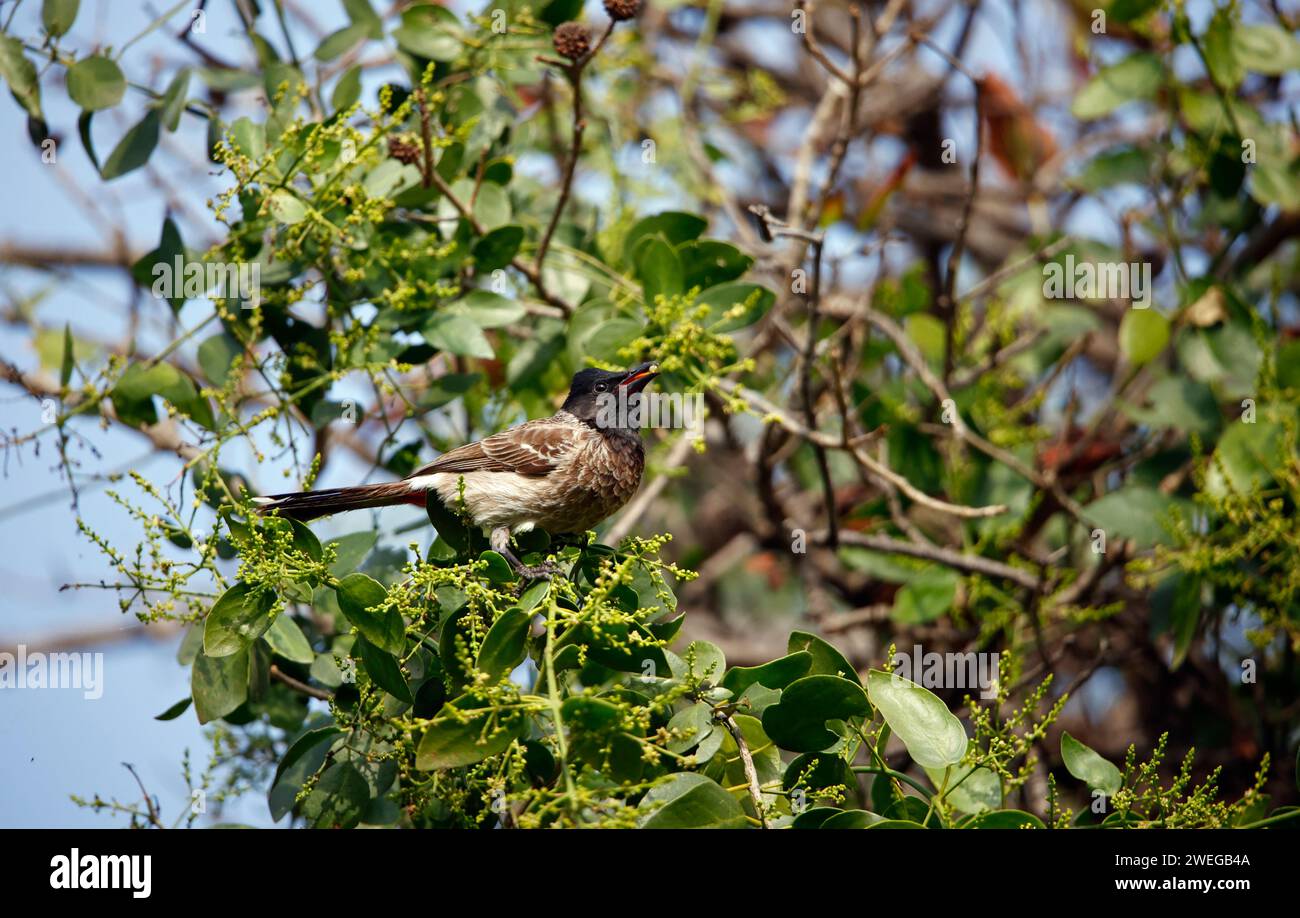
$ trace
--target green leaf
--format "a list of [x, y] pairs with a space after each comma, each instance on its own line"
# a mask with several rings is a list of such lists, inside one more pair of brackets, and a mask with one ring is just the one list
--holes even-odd
[[669, 211], [643, 218], [635, 224], [624, 239], [623, 254], [625, 262], [632, 263], [639, 241], [648, 236], [659, 235], [673, 247], [697, 238], [707, 226], [707, 221], [694, 214]]
[[53, 37], [58, 37], [67, 33], [75, 21], [78, 12], [80, 0], [44, 0], [42, 8], [42, 22], [46, 32]]
[[455, 60], [465, 48], [458, 19], [450, 11], [431, 5], [421, 5], [406, 10], [402, 15], [402, 25], [393, 31], [392, 35], [401, 49], [415, 55], [439, 62], [449, 62]]
[[528, 719], [517, 711], [478, 707], [481, 703], [466, 695], [444, 706], [425, 732], [417, 750], [416, 767], [421, 770], [440, 770], [473, 764], [504, 751], [516, 740], [525, 736]]
[[1135, 54], [1116, 64], [1101, 70], [1075, 95], [1071, 110], [1075, 117], [1085, 120], [1093, 120], [1109, 114], [1127, 102], [1152, 98], [1163, 82], [1163, 65], [1156, 55], [1144, 52]]
[[398, 661], [394, 656], [376, 647], [363, 637], [354, 642], [353, 648], [358, 654], [367, 674], [373, 682], [389, 694], [409, 704], [415, 701]]
[[564, 22], [578, 18], [581, 13], [583, 5], [582, 0], [548, 0], [541, 8], [540, 19], [550, 25], [556, 26]]
[[713, 734], [718, 727], [713, 722], [711, 706], [707, 702], [699, 701], [675, 713], [667, 725], [667, 730], [672, 735], [666, 746], [670, 752], [681, 754], [701, 744]]
[[752, 265], [753, 259], [731, 244], [713, 240], [697, 240], [684, 243], [676, 248], [684, 271], [684, 284], [685, 288], [698, 287], [704, 289], [737, 279]]
[[0, 35], [0, 75], [8, 86], [14, 97], [32, 118], [42, 119], [42, 115], [39, 80], [35, 66], [25, 55], [21, 41], [6, 35]]
[[1107, 10], [1107, 15], [1118, 22], [1125, 23], [1132, 22], [1150, 13], [1161, 5], [1162, 0], [1112, 0]]
[[266, 153], [266, 135], [264, 125], [253, 121], [247, 117], [240, 117], [230, 127], [228, 133], [230, 142], [236, 151], [240, 152], [255, 161], [260, 160]]
[[855, 669], [835, 647], [816, 635], [796, 630], [791, 632], [787, 646], [787, 652], [791, 654], [801, 651], [806, 651], [812, 655], [812, 664], [809, 670], [810, 674], [820, 674], [839, 675], [861, 685], [861, 681]]
[[67, 80], [68, 93], [75, 104], [88, 111], [97, 111], [117, 105], [125, 94], [126, 80], [118, 64], [109, 58], [97, 55], [80, 59], [68, 69]]
[[[482, 226], [488, 230], [500, 228], [509, 223], [512, 216], [512, 210], [507, 190], [500, 185], [490, 182], [486, 182], [479, 186], [473, 200], [473, 214]], [[457, 189], [462, 201], [469, 199], [472, 184], [467, 181], [463, 186], [458, 185]]]
[[424, 327], [422, 333], [429, 344], [453, 354], [490, 360], [494, 355], [493, 349], [480, 327], [469, 317], [447, 312], [436, 314]]
[[946, 333], [944, 324], [934, 316], [927, 313], [918, 312], [907, 315], [904, 319], [903, 324], [908, 336], [915, 344], [926, 360], [933, 365], [939, 365], [943, 362], [946, 345]]
[[565, 699], [561, 707], [561, 717], [567, 728], [576, 733], [599, 733], [619, 724], [622, 717], [621, 709], [618, 705], [604, 699], [586, 696], [573, 696]]
[[717, 333], [731, 332], [751, 325], [767, 313], [775, 302], [775, 293], [760, 285], [740, 282], [728, 282], [706, 289], [698, 296], [696, 302], [710, 307], [706, 323], [710, 330]]
[[1250, 25], [1235, 24], [1232, 33], [1233, 47], [1237, 57], [1247, 69], [1258, 73], [1281, 76], [1300, 68], [1300, 42], [1295, 35], [1274, 24]]
[[1002, 788], [1000, 779], [995, 773], [983, 767], [973, 769], [969, 766], [952, 766], [948, 769], [927, 767], [926, 772], [936, 791], [944, 786], [945, 772], [948, 776], [945, 798], [963, 813], [974, 814], [999, 809], [1002, 805]]
[[205, 724], [231, 713], [246, 701], [248, 693], [249, 667], [250, 654], [245, 650], [229, 656], [214, 658], [202, 652], [195, 657], [191, 673], [191, 687], [195, 710], [200, 724]]
[[157, 145], [160, 133], [161, 117], [157, 109], [150, 109], [141, 121], [127, 131], [105, 161], [101, 173], [104, 180], [108, 181], [129, 173], [145, 165]]
[[631, 317], [616, 317], [605, 322], [588, 336], [583, 343], [583, 354], [598, 361], [617, 362], [620, 350], [632, 341], [636, 340], [644, 331], [643, 323]]
[[345, 535], [326, 543], [326, 547], [333, 546], [336, 552], [334, 562], [329, 566], [329, 571], [333, 576], [341, 578], [355, 571], [370, 553], [377, 541], [378, 533], [374, 531], [363, 531]]
[[1287, 211], [1300, 210], [1300, 162], [1271, 160], [1257, 165], [1252, 172], [1251, 194], [1254, 199], [1265, 206], [1276, 205]]
[[1179, 359], [1193, 378], [1211, 385], [1220, 397], [1226, 399], [1239, 399], [1255, 396], [1258, 391], [1257, 379], [1264, 355], [1246, 323], [1231, 322], [1218, 327], [1186, 330], [1178, 336], [1177, 347]]
[[511, 583], [517, 579], [514, 571], [503, 555], [493, 550], [488, 550], [480, 553], [479, 560], [487, 564], [483, 574], [484, 578], [487, 582], [496, 584]]
[[168, 708], [162, 713], [153, 718], [159, 721], [169, 721], [178, 717], [190, 707], [193, 700], [189, 695]]
[[1171, 544], [1172, 537], [1165, 520], [1180, 503], [1156, 489], [1145, 485], [1132, 484], [1105, 495], [1084, 508], [1084, 517], [1105, 531], [1109, 538], [1133, 539], [1142, 549], [1158, 544]]
[[485, 329], [497, 328], [517, 322], [525, 318], [526, 312], [522, 304], [495, 293], [483, 290], [474, 290], [461, 299], [447, 305], [441, 315], [463, 315], [480, 328]]
[[798, 829], [818, 829], [829, 819], [845, 812], [836, 808], [827, 806], [809, 808], [797, 816], [791, 824], [791, 828]]
[[226, 657], [245, 650], [271, 627], [272, 619], [269, 613], [276, 603], [276, 593], [267, 589], [258, 589], [241, 580], [226, 591], [213, 605], [206, 618], [204, 626], [204, 655], [215, 658]]
[[1121, 352], [1134, 367], [1141, 366], [1156, 358], [1164, 349], [1170, 338], [1170, 323], [1162, 314], [1151, 309], [1130, 309], [1125, 313], [1120, 325], [1119, 336], [1119, 344]]
[[1147, 393], [1146, 400], [1151, 404], [1151, 408], [1139, 408], [1129, 405], [1121, 406], [1128, 415], [1139, 422], [1158, 429], [1171, 428], [1186, 431], [1194, 431], [1203, 435], [1212, 434], [1219, 429], [1220, 419], [1218, 405], [1212, 389], [1206, 384], [1184, 376], [1170, 376], [1156, 382]]
[[180, 119], [186, 106], [188, 87], [191, 75], [190, 69], [186, 67], [179, 70], [173, 78], [159, 104], [162, 124], [168, 132], [175, 132], [179, 126]]
[[896, 593], [892, 617], [897, 623], [909, 625], [923, 624], [935, 620], [948, 612], [955, 599], [959, 577], [953, 570], [937, 565], [925, 569], [914, 577]]
[[315, 660], [315, 653], [298, 624], [288, 614], [279, 614], [274, 620], [264, 636], [273, 652], [289, 661], [309, 665]]
[[1063, 732], [1061, 738], [1061, 753], [1064, 764], [1071, 775], [1087, 784], [1090, 789], [1099, 790], [1108, 797], [1119, 791], [1122, 785], [1122, 775], [1118, 768], [1089, 747], [1073, 738], [1068, 732]]
[[1235, 37], [1236, 25], [1233, 14], [1228, 7], [1218, 7], [1201, 39], [1206, 62], [1217, 84], [1230, 92], [1241, 83], [1245, 75], [1243, 60], [1239, 58], [1235, 48]]
[[882, 715], [894, 734], [903, 742], [912, 758], [924, 768], [942, 768], [959, 763], [967, 750], [968, 740], [961, 722], [952, 714], [938, 697], [925, 688], [899, 676], [872, 669], [868, 674], [867, 691], [871, 702]]
[[637, 808], [645, 813], [638, 821], [639, 828], [657, 829], [714, 828], [743, 828], [749, 826], [738, 800], [713, 781], [701, 774], [681, 773], [649, 789]]
[[1120, 184], [1147, 184], [1152, 178], [1153, 157], [1149, 151], [1139, 147], [1122, 147], [1102, 152], [1091, 159], [1079, 174], [1068, 180], [1068, 184], [1085, 192], [1094, 193]]
[[483, 378], [482, 374], [476, 373], [457, 374], [453, 373], [438, 377], [430, 382], [426, 391], [419, 401], [420, 407], [426, 410], [434, 410], [452, 402], [466, 393]]
[[221, 332], [204, 340], [197, 349], [197, 360], [207, 379], [215, 386], [223, 386], [229, 377], [234, 360], [243, 353], [243, 347], [227, 332]]
[[837, 676], [813, 675], [798, 679], [785, 688], [778, 703], [767, 708], [762, 717], [763, 728], [775, 743], [784, 749], [800, 752], [812, 752], [824, 750], [837, 742], [841, 736], [825, 728], [826, 721], [871, 716], [871, 707], [866, 694], [859, 684]]
[[365, 26], [369, 38], [377, 40], [383, 38], [383, 26], [381, 17], [376, 13], [368, 0], [343, 0], [343, 5], [350, 21]]
[[799, 755], [786, 767], [782, 779], [782, 787], [789, 792], [799, 786], [814, 796], [819, 796], [817, 792], [840, 786], [851, 789], [856, 783], [850, 767], [838, 753], [805, 753]]
[[681, 294], [684, 290], [684, 272], [680, 260], [672, 248], [661, 237], [648, 237], [638, 245], [635, 255], [635, 274], [642, 282], [644, 299], [647, 304], [653, 303], [658, 296], [669, 297]]
[[1249, 493], [1265, 485], [1274, 478], [1274, 470], [1283, 460], [1279, 455], [1283, 431], [1280, 425], [1270, 421], [1258, 421], [1252, 424], [1239, 421], [1229, 427], [1217, 445], [1206, 480], [1206, 492], [1221, 500], [1232, 492]]
[[401, 655], [405, 646], [405, 626], [400, 612], [393, 608], [382, 610], [378, 608], [387, 600], [387, 592], [381, 584], [366, 574], [352, 573], [342, 578], [336, 588], [340, 610], [348, 620], [368, 640], [377, 647], [395, 655]]
[[74, 346], [69, 323], [65, 323], [65, 327], [63, 339], [63, 346], [60, 369], [60, 388], [66, 388], [69, 383], [75, 363], [74, 352]]
[[286, 225], [294, 225], [307, 218], [309, 212], [307, 206], [293, 193], [287, 190], [282, 189], [276, 191], [270, 196], [269, 205], [271, 213], [277, 221]]
[[117, 416], [125, 423], [136, 425], [156, 422], [157, 415], [151, 400], [155, 396], [161, 396], [205, 426], [214, 426], [210, 406], [199, 394], [192, 381], [169, 363], [161, 363], [150, 366], [140, 363], [132, 363], [114, 386], [111, 396]]
[[1041, 820], [1031, 814], [1017, 810], [997, 810], [976, 815], [963, 822], [960, 828], [983, 829], [1045, 829], [1046, 827]]
[[1152, 599], [1153, 612], [1158, 609], [1166, 615], [1170, 631], [1174, 639], [1174, 653], [1170, 665], [1171, 670], [1178, 670], [1185, 660], [1200, 621], [1202, 586], [1200, 577], [1177, 570], [1158, 585]]
[[531, 613], [518, 608], [513, 608], [505, 611], [493, 624], [484, 638], [477, 655], [476, 668], [486, 674], [494, 681], [510, 673], [523, 660], [532, 619]]
[[[162, 294], [168, 292], [158, 285], [169, 280], [175, 289], [169, 291], [175, 295], [167, 298], [174, 311], [179, 311], [186, 301], [183, 279], [186, 272], [186, 265], [190, 260], [178, 228], [174, 220], [167, 216], [163, 222], [158, 246], [135, 262], [131, 269], [133, 279], [141, 286]], [[83, 115], [88, 121], [89, 115]]]
[[493, 229], [475, 242], [472, 252], [478, 270], [483, 273], [488, 273], [508, 266], [517, 253], [524, 236], [523, 228], [512, 224]]
[[277, 821], [294, 808], [296, 797], [308, 778], [315, 774], [324, 763], [330, 748], [342, 731], [333, 725], [319, 727], [306, 731], [294, 741], [278, 765], [268, 793], [268, 803], [272, 819]]
[[302, 804], [301, 813], [310, 825], [316, 828], [352, 828], [359, 824], [370, 797], [369, 784], [359, 770], [349, 762], [336, 761], [327, 768]]
[[[307, 753], [324, 743], [330, 743], [343, 732], [339, 727], [332, 725], [325, 725], [308, 730], [292, 742], [285, 754], [279, 763], [272, 781], [272, 786], [278, 783], [287, 771], [304, 759]], [[313, 768], [312, 773], [317, 769]]]
[[870, 829], [923, 829], [926, 827], [917, 822], [903, 819], [883, 819], [879, 822], [874, 823], [867, 827]]
[[366, 38], [369, 30], [366, 25], [354, 23], [338, 30], [327, 36], [315, 50], [314, 55], [316, 60], [325, 62], [334, 60], [349, 51]]
[[331, 98], [331, 107], [335, 113], [348, 109], [359, 100], [361, 91], [361, 65], [354, 65], [344, 72], [335, 85]]
[[725, 655], [722, 649], [708, 641], [697, 640], [691, 642], [681, 656], [683, 660], [690, 663], [690, 671], [699, 680], [715, 684], [719, 684], [726, 669]]
[[854, 810], [840, 811], [821, 822], [819, 828], [831, 830], [865, 829], [884, 821], [882, 816], [865, 810], [855, 809]]
[[812, 654], [805, 651], [798, 651], [767, 663], [750, 667], [733, 667], [727, 671], [721, 682], [721, 686], [731, 691], [734, 697], [739, 697], [750, 686], [756, 683], [775, 689], [783, 689], [793, 681], [807, 674], [812, 666], [813, 660]]
[[439, 537], [443, 541], [458, 555], [466, 554], [473, 538], [473, 534], [462, 518], [445, 504], [434, 489], [429, 489], [426, 493], [426, 508], [428, 517]]

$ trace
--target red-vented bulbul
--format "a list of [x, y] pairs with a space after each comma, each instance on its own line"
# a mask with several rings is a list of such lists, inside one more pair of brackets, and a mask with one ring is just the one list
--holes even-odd
[[638, 428], [610, 406], [627, 403], [619, 394], [636, 395], [658, 374], [658, 365], [647, 363], [619, 373], [586, 368], [575, 375], [563, 407], [551, 417], [529, 421], [448, 452], [400, 481], [253, 498], [262, 512], [278, 511], [282, 516], [304, 521], [341, 511], [409, 503], [424, 507], [428, 490], [434, 490], [448, 508], [462, 508], [472, 522], [490, 534], [490, 544], [526, 577], [551, 572], [550, 568], [527, 568], [509, 550], [510, 535], [540, 528], [554, 534], [584, 532], [620, 509], [638, 489], [644, 466], [644, 448]]

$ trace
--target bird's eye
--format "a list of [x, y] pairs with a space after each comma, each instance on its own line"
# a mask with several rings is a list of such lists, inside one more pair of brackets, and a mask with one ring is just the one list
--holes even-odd
[[595, 391], [599, 392], [603, 392], [607, 391], [607, 384], [603, 383], [598, 383], [595, 387]]

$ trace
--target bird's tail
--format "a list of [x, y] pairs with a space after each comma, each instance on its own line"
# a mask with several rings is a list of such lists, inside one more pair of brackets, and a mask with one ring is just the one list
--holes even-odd
[[252, 499], [260, 512], [267, 513], [277, 509], [281, 516], [301, 521], [306, 521], [343, 511], [409, 503], [424, 506], [425, 496], [422, 490], [413, 490], [409, 481], [404, 481], [265, 496]]

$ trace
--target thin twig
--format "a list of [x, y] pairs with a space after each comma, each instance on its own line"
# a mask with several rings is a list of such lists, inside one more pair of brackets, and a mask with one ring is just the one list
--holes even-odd
[[160, 814], [155, 799], [149, 794], [134, 767], [131, 763], [123, 762], [122, 764], [131, 774], [139, 787], [144, 798], [148, 813], [149, 823], [162, 830], [168, 827], [161, 822]]
[[725, 725], [738, 747], [742, 766], [748, 782], [748, 790], [762, 829], [770, 829], [762, 800], [761, 787], [751, 753], [741, 730], [731, 714], [719, 711], [716, 716]]
[[[611, 20], [594, 46], [580, 59], [562, 67], [570, 83], [573, 96], [573, 115], [570, 146], [562, 175], [557, 204], [536, 251], [534, 261], [534, 270], [540, 276], [546, 254], [570, 196], [577, 164], [581, 151], [586, 124], [583, 114], [582, 77], [586, 65], [600, 51], [612, 32], [616, 22]], [[538, 59], [550, 62], [554, 60], [542, 57]]]
[[269, 671], [271, 678], [276, 679], [291, 689], [304, 695], [320, 700], [329, 701], [333, 700], [333, 694], [329, 691], [312, 686], [284, 673], [277, 665], [272, 664]]
[[[895, 539], [888, 536], [868, 534], [855, 531], [845, 531], [840, 534], [841, 543], [870, 549], [878, 552], [898, 554], [939, 563], [960, 570], [1008, 580], [1029, 589], [1039, 589], [1043, 582], [1032, 571], [951, 549]], [[813, 544], [826, 545], [826, 532], [809, 533], [809, 539]]]

